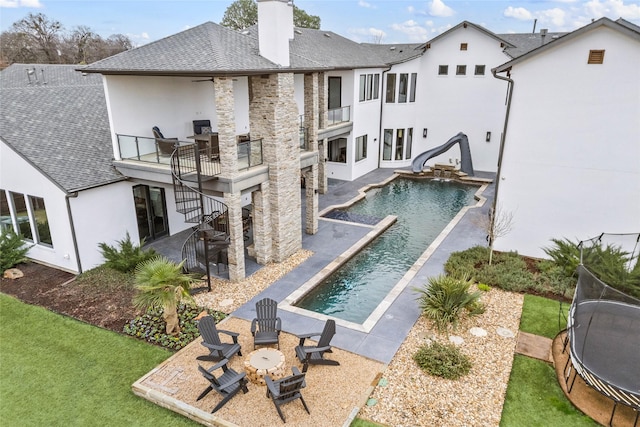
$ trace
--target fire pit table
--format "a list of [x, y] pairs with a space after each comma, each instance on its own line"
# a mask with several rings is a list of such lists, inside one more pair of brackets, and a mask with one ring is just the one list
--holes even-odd
[[245, 360], [244, 365], [247, 378], [254, 384], [262, 385], [266, 384], [264, 379], [265, 375], [269, 375], [273, 379], [279, 379], [285, 377], [285, 356], [281, 351], [271, 348], [261, 348], [250, 353]]

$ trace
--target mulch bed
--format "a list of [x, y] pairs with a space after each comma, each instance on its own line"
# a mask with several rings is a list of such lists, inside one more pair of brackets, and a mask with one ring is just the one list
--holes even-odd
[[121, 333], [125, 324], [135, 317], [139, 312], [132, 306], [133, 290], [125, 289], [120, 289], [116, 292], [112, 289], [102, 289], [93, 286], [89, 291], [85, 288], [76, 284], [73, 274], [40, 264], [32, 262], [27, 262], [15, 266], [24, 273], [24, 277], [13, 279], [2, 278], [0, 282], [0, 292], [13, 296], [28, 304], [38, 305], [57, 313], [67, 315], [94, 325]]

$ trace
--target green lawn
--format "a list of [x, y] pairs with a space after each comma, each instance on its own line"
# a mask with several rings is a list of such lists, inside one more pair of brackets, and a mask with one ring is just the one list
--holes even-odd
[[[564, 427], [597, 426], [598, 424], [575, 408], [565, 396], [558, 383], [554, 367], [548, 363], [517, 354], [514, 360], [507, 391], [500, 425], [504, 427], [545, 427], [549, 426]], [[561, 319], [561, 325], [559, 329], [558, 317], [560, 306], [558, 301], [525, 294], [520, 330], [531, 333], [553, 338], [566, 323], [566, 312], [570, 305], [566, 303], [561, 304], [565, 314]]]
[[0, 418], [5, 426], [40, 426], [44, 425], [85, 426], [93, 425], [108, 426], [156, 426], [160, 425], [193, 426], [197, 424], [182, 416], [160, 407], [134, 395], [131, 390], [132, 383], [170, 356], [170, 352], [143, 342], [52, 313], [40, 307], [28, 305], [0, 293]]

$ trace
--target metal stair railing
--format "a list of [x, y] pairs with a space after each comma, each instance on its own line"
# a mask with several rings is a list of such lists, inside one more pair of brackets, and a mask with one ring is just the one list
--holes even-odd
[[204, 180], [214, 179], [220, 172], [219, 162], [214, 162], [209, 159], [202, 161], [202, 156], [206, 156], [206, 149], [198, 149], [198, 144], [189, 144], [176, 147], [171, 156], [171, 171], [176, 207], [177, 211], [183, 214], [186, 222], [199, 224], [193, 227], [193, 231], [184, 243], [182, 249], [182, 257], [185, 262], [183, 266], [185, 272], [206, 274], [207, 289], [211, 291], [210, 276], [210, 263], [215, 263], [218, 267], [222, 263], [226, 264], [226, 250], [229, 245], [229, 229], [227, 223], [227, 206], [222, 202], [204, 193], [202, 189], [202, 184]]

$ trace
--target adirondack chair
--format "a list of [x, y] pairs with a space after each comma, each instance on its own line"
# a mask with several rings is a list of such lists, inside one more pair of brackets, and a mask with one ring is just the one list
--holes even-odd
[[253, 319], [251, 325], [251, 332], [254, 338], [254, 350], [257, 345], [265, 345], [276, 344], [279, 350], [279, 335], [281, 331], [281, 319], [277, 315], [277, 302], [274, 300], [267, 297], [256, 302], [256, 318]]
[[[248, 393], [246, 373], [239, 373], [227, 366], [229, 359], [223, 359], [208, 370], [199, 365], [198, 369], [205, 378], [209, 381], [209, 385], [199, 396], [196, 400], [198, 401], [205, 397], [209, 392], [213, 390], [220, 394], [223, 398], [213, 409], [211, 412], [214, 413], [222, 407], [234, 396], [241, 390], [245, 393]], [[214, 375], [214, 371], [221, 368], [223, 373], [217, 377]]]
[[[303, 373], [307, 371], [309, 364], [338, 365], [341, 364], [337, 361], [323, 358], [325, 353], [332, 353], [330, 342], [336, 332], [335, 321], [331, 319], [326, 321], [323, 331], [320, 333], [315, 333], [296, 335], [300, 340], [298, 345], [295, 349], [297, 357], [303, 364]], [[320, 336], [317, 345], [313, 346], [304, 346], [305, 340], [314, 336]]]
[[[203, 339], [202, 345], [210, 350], [210, 355], [198, 356], [196, 360], [209, 361], [219, 361], [223, 359], [229, 359], [235, 354], [242, 356], [241, 351], [241, 347], [238, 341], [238, 333], [225, 330], [217, 329], [215, 319], [210, 316], [205, 316], [198, 322], [198, 329]], [[220, 338], [219, 333], [226, 334], [232, 338], [233, 343], [223, 343]]]
[[301, 389], [306, 386], [305, 379], [305, 374], [300, 372], [296, 367], [292, 367], [293, 375], [287, 377], [276, 381], [273, 381], [269, 375], [264, 376], [267, 387], [267, 397], [271, 398], [283, 422], [287, 422], [280, 408], [280, 406], [293, 400], [300, 399], [306, 411], [310, 414], [310, 412], [301, 394]]

